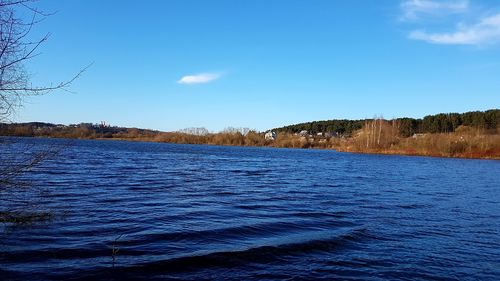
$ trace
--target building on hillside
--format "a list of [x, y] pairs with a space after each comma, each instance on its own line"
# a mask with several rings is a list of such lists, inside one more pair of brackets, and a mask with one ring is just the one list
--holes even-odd
[[414, 135], [411, 137], [415, 139], [424, 137], [426, 134], [420, 133], [417, 133], [413, 134]]
[[276, 133], [272, 131], [268, 131], [265, 135], [265, 140], [269, 140], [274, 141], [276, 138]]
[[104, 128], [110, 127], [110, 125], [104, 121], [101, 121], [99, 125], [99, 127]]

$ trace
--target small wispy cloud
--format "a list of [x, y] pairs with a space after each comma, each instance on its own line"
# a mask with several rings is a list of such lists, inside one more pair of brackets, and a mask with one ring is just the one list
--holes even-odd
[[407, 0], [400, 3], [402, 14], [400, 18], [402, 20], [415, 20], [419, 19], [422, 15], [433, 16], [439, 16], [466, 12], [468, 10], [469, 6], [468, 0], [449, 0], [445, 1], [423, 0]]
[[473, 45], [486, 45], [500, 42], [500, 13], [495, 15], [483, 18], [478, 23], [471, 25], [467, 25], [461, 24], [457, 26], [456, 30], [446, 33], [431, 33], [420, 30], [415, 30], [409, 34], [409, 39], [422, 40], [430, 43], [439, 44]]
[[217, 79], [221, 77], [221, 74], [217, 73], [199, 73], [201, 74], [188, 75], [181, 77], [182, 78], [177, 81], [177, 83], [182, 84], [199, 84], [208, 83]]

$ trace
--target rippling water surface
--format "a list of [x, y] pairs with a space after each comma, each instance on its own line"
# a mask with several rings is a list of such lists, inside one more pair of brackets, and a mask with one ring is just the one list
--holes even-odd
[[57, 218], [41, 224], [0, 227], [0, 280], [88, 279], [115, 280], [150, 278], [154, 280], [215, 279], [263, 280], [340, 279], [385, 279], [500, 280], [500, 161], [350, 154], [331, 151], [205, 146], [109, 141], [80, 141], [33, 139], [18, 139], [2, 147], [2, 154], [23, 153], [27, 145], [36, 144], [37, 148], [62, 146], [61, 153], [35, 169], [27, 178], [45, 192], [39, 208], [53, 211]]

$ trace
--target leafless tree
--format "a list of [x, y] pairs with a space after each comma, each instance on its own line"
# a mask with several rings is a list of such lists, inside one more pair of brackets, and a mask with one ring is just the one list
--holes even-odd
[[206, 128], [202, 127], [190, 127], [192, 128], [186, 128], [178, 131], [179, 133], [190, 134], [188, 135], [204, 136], [209, 134], [209, 132]]
[[[15, 108], [21, 105], [24, 98], [35, 95], [45, 94], [58, 89], [67, 90], [67, 88], [85, 69], [82, 70], [69, 80], [49, 85], [33, 85], [30, 80], [30, 76], [25, 69], [25, 64], [31, 59], [40, 54], [39, 49], [43, 43], [47, 41], [50, 35], [49, 32], [37, 39], [31, 39], [31, 33], [34, 27], [50, 15], [39, 10], [33, 6], [36, 0], [0, 0], [0, 121], [7, 121]], [[20, 10], [24, 10], [25, 14], [31, 14], [30, 18], [22, 17], [18, 16]]]
[[[43, 12], [36, 8], [36, 0], [0, 0], [0, 122], [9, 122], [13, 112], [20, 106], [27, 97], [49, 93], [55, 90], [63, 90], [68, 91], [68, 86], [80, 76], [86, 68], [83, 69], [71, 78], [65, 81], [46, 85], [33, 85], [30, 74], [26, 71], [26, 64], [32, 59], [40, 54], [40, 48], [48, 39], [51, 34], [47, 33], [39, 38], [33, 39], [32, 31], [37, 25], [51, 14]], [[57, 149], [42, 150], [34, 149], [28, 158], [6, 157], [7, 153], [2, 153], [0, 168], [0, 202], [6, 198], [5, 194], [8, 190], [23, 185], [16, 179], [21, 175], [31, 169], [49, 156], [54, 154]], [[0, 139], [0, 149], [4, 152], [11, 147]], [[0, 222], [2, 217], [0, 212]]]
[[237, 127], [239, 128], [231, 127], [227, 127], [221, 132], [223, 133], [236, 134], [238, 133], [244, 136], [248, 134], [251, 131], [255, 131], [249, 128]]

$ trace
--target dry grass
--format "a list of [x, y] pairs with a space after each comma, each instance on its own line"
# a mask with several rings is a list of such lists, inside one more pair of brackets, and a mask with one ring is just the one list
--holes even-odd
[[225, 131], [218, 133], [211, 133], [203, 135], [191, 134], [183, 132], [161, 132], [131, 128], [115, 133], [97, 134], [82, 128], [52, 132], [39, 132], [35, 134], [27, 128], [21, 127], [17, 135], [90, 139], [109, 139], [135, 141], [158, 142], [185, 144], [200, 144], [234, 146], [267, 146], [281, 148], [304, 148], [333, 149], [350, 152], [396, 154], [431, 156], [500, 159], [500, 129], [487, 131], [469, 127], [461, 126], [453, 133], [422, 134], [415, 137], [409, 137], [405, 138], [400, 135], [400, 128], [397, 120], [389, 121], [381, 119], [367, 120], [362, 129], [356, 132], [348, 138], [341, 138], [313, 136], [303, 136], [287, 133], [279, 133], [275, 141], [266, 140], [263, 133], [252, 131], [243, 133], [236, 131]]
[[470, 128], [463, 128], [454, 133], [426, 134], [415, 137], [402, 138], [398, 134], [398, 128], [388, 121], [374, 121], [375, 124], [367, 123], [364, 128], [357, 132], [350, 138], [340, 138], [306, 137], [285, 133], [279, 133], [276, 140], [272, 141], [265, 140], [263, 134], [252, 131], [245, 135], [238, 133], [229, 133], [225, 132], [200, 136], [174, 132], [167, 132], [154, 135], [139, 135], [131, 136], [125, 135], [115, 136], [111, 139], [189, 144], [201, 144], [231, 146], [267, 146], [281, 148], [301, 148], [334, 149], [340, 151], [351, 152], [414, 155], [448, 157], [500, 159], [500, 134], [495, 132], [487, 132]]
[[[500, 134], [498, 132], [487, 132], [483, 130], [466, 127], [462, 127], [453, 133], [423, 134], [406, 138], [402, 138], [395, 134], [391, 126], [387, 123], [382, 125], [381, 130], [375, 129], [375, 136], [370, 136], [365, 127], [353, 137], [338, 144], [337, 149], [341, 151], [369, 153], [396, 154], [446, 157], [474, 158], [493, 159], [500, 159]], [[381, 131], [381, 142], [378, 142], [379, 131]], [[366, 124], [371, 127], [373, 124]], [[377, 139], [374, 143], [373, 138]]]

